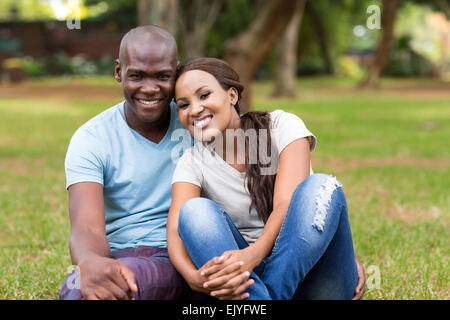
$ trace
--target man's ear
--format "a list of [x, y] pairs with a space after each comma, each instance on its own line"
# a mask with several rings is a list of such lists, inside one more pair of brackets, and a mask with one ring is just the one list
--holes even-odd
[[121, 67], [119, 59], [116, 59], [115, 62], [114, 79], [115, 78], [117, 82], [122, 82], [121, 69]]

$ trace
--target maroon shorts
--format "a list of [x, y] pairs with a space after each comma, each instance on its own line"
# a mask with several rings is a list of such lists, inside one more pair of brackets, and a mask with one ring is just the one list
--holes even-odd
[[[206, 296], [191, 290], [180, 274], [176, 270], [170, 262], [167, 249], [165, 248], [158, 248], [146, 246], [142, 246], [135, 248], [131, 248], [119, 250], [111, 253], [111, 258], [115, 259], [122, 262], [135, 273], [138, 287], [138, 291], [135, 295], [136, 300], [162, 300], [185, 299], [202, 299]], [[68, 280], [73, 279], [74, 270], [65, 280], [63, 284], [59, 295], [59, 299], [64, 300], [82, 300], [81, 291], [76, 286], [68, 285]]]

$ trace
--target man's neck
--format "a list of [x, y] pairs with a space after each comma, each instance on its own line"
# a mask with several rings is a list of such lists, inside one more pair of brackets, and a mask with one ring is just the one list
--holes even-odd
[[137, 117], [130, 108], [126, 107], [125, 106], [124, 111], [127, 123], [129, 126], [141, 135], [152, 142], [157, 144], [163, 139], [166, 134], [170, 124], [171, 114], [170, 106], [169, 106], [161, 117], [161, 118], [156, 121], [152, 122], [145, 122], [137, 118]]

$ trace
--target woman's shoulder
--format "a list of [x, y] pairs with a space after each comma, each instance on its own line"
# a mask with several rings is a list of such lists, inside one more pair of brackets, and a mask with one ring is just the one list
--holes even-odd
[[213, 155], [215, 153], [211, 149], [203, 145], [203, 143], [198, 141], [192, 147], [186, 148], [178, 161], [178, 165], [185, 164], [190, 164], [192, 168], [192, 166], [196, 166], [200, 168], [206, 164], [214, 162], [215, 158]]
[[279, 109], [278, 109], [271, 112], [271, 131], [272, 135], [278, 143], [278, 147], [280, 151], [291, 142], [299, 138], [307, 137], [310, 142], [310, 148], [312, 152], [315, 148], [316, 144], [316, 138], [314, 134], [307, 128], [303, 120], [296, 114]]
[[276, 109], [276, 110], [270, 112], [269, 111], [272, 124], [272, 127], [277, 127], [287, 124], [285, 123], [295, 122], [304, 124], [304, 123], [300, 116], [297, 115], [297, 114], [280, 109]]
[[198, 152], [202, 150], [202, 144], [200, 143], [195, 143], [194, 145], [184, 150], [182, 156], [181, 156], [179, 161], [185, 161], [194, 157], [198, 154]]

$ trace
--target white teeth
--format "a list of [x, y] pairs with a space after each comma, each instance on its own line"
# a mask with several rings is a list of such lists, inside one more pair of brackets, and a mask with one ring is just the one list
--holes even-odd
[[151, 101], [138, 99], [139, 102], [146, 105], [151, 105], [156, 103], [160, 100], [153, 100]]
[[198, 128], [202, 128], [208, 124], [211, 120], [213, 118], [209, 117], [200, 121], [194, 121], [194, 126]]

